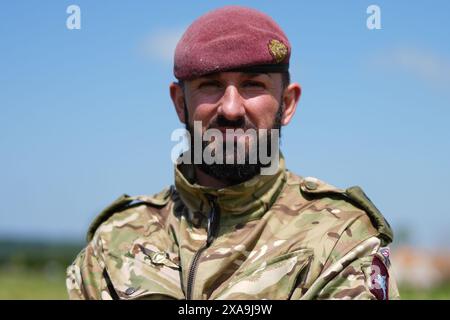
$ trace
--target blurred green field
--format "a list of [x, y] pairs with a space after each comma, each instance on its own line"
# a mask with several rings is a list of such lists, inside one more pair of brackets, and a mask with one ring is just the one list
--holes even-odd
[[65, 287], [65, 278], [64, 273], [50, 274], [33, 271], [15, 271], [1, 272], [0, 270], [0, 299], [20, 299], [57, 300], [68, 299]]
[[0, 239], [0, 299], [68, 299], [65, 287], [65, 269], [73, 260], [83, 246], [83, 243], [79, 243], [56, 241], [5, 239]]
[[413, 288], [407, 287], [401, 287], [399, 288], [402, 300], [450, 300], [450, 284], [447, 283], [439, 286], [428, 289], [423, 289], [421, 290]]
[[[0, 299], [36, 299], [40, 300], [55, 299], [55, 300], [68, 299], [65, 286], [64, 272], [53, 273], [30, 271], [0, 271]], [[420, 290], [409, 288], [400, 288], [402, 299], [450, 299], [450, 284], [427, 290]]]

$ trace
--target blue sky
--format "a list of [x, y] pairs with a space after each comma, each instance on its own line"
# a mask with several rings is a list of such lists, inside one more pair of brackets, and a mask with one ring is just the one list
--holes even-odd
[[[283, 131], [282, 147], [289, 169], [303, 176], [315, 176], [341, 188], [359, 184], [392, 224], [395, 231], [410, 230], [411, 241], [417, 245], [450, 247], [450, 209], [446, 201], [450, 198], [450, 26], [448, 21], [450, 2], [446, 1], [172, 1], [168, 2], [144, 1], [47, 1], [43, 2], [19, 1], [2, 3], [0, 13], [0, 202], [0, 236], [83, 239], [85, 231], [96, 213], [121, 194], [151, 194], [172, 183], [174, 173], [169, 151], [177, 143], [170, 141], [170, 132], [180, 127], [168, 95], [168, 85], [172, 80], [172, 50], [181, 32], [197, 17], [210, 10], [226, 4], [238, 4], [256, 8], [271, 15], [284, 29], [292, 44], [291, 74], [293, 79], [302, 85], [303, 93], [295, 118]], [[81, 7], [81, 30], [66, 29], [67, 8], [71, 3]], [[372, 4], [380, 5], [382, 30], [368, 30], [366, 8]]]

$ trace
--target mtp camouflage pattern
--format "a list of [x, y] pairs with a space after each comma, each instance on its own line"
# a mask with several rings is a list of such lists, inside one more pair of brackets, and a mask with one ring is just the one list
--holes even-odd
[[387, 245], [392, 241], [392, 232], [387, 222], [358, 186], [343, 191], [315, 178], [302, 178], [285, 169], [284, 159], [282, 157], [277, 174], [270, 176], [259, 176], [240, 184], [219, 190], [196, 185], [192, 166], [184, 165], [175, 168], [175, 185], [154, 196], [122, 196], [102, 212], [92, 224], [88, 233], [88, 243], [67, 271], [67, 286], [70, 299], [395, 299], [400, 297], [390, 270]]

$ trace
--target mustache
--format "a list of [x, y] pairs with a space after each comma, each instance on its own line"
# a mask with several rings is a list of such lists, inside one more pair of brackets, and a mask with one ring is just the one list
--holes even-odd
[[231, 120], [219, 115], [212, 120], [208, 126], [207, 129], [217, 129], [222, 127], [237, 129], [241, 129], [245, 130], [250, 129], [255, 129], [256, 131], [257, 127], [254, 124], [245, 117], [242, 117], [235, 120]]

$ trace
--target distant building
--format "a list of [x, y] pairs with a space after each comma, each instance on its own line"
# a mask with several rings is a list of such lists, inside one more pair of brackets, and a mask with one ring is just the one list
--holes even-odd
[[433, 252], [429, 250], [419, 249], [406, 246], [393, 248], [392, 253], [393, 274], [400, 285], [406, 285], [417, 288], [430, 288], [438, 285], [444, 282], [450, 282], [450, 252], [446, 251], [441, 251]]

